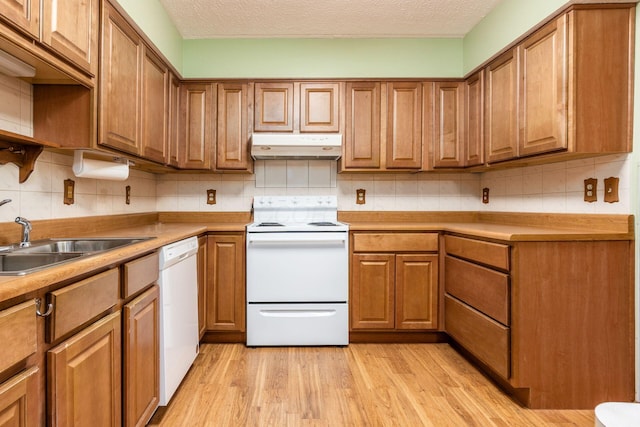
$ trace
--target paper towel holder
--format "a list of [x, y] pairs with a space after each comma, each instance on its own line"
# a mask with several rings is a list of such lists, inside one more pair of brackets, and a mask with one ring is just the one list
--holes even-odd
[[[75, 150], [72, 169], [75, 176], [82, 178], [92, 178], [110, 180], [127, 180], [129, 173], [129, 166], [133, 163], [123, 157], [112, 156], [106, 153], [96, 153], [86, 150]], [[90, 159], [84, 158], [87, 153], [99, 158], [101, 160]]]

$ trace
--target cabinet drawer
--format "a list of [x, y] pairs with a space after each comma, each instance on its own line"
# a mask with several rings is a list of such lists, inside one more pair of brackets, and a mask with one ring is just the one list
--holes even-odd
[[36, 319], [36, 312], [34, 299], [0, 311], [0, 343], [11, 343], [11, 345], [3, 345], [2, 353], [0, 351], [0, 372], [25, 359], [35, 353], [37, 344]]
[[438, 251], [438, 233], [353, 233], [353, 248], [354, 252], [434, 252]]
[[447, 235], [445, 237], [445, 249], [447, 254], [454, 255], [466, 259], [508, 271], [510, 269], [509, 256], [509, 246], [501, 244]]
[[122, 294], [125, 299], [135, 294], [158, 280], [159, 272], [159, 258], [158, 253], [153, 253], [148, 255], [127, 263], [123, 267], [123, 285]]
[[509, 325], [509, 275], [473, 264], [447, 255], [445, 259], [445, 289], [447, 293], [452, 295], [503, 324]]
[[463, 303], [447, 295], [445, 299], [445, 331], [465, 348], [494, 370], [505, 379], [509, 379], [510, 369], [509, 344], [509, 329]]
[[115, 268], [99, 274], [50, 293], [50, 301], [53, 305], [53, 312], [49, 318], [48, 329], [48, 342], [52, 342], [78, 327], [110, 309], [117, 303], [119, 291], [119, 270]]

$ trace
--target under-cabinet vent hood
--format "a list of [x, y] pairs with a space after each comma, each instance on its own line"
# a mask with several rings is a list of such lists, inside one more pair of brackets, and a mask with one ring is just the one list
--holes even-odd
[[272, 133], [255, 133], [252, 135], [251, 150], [251, 156], [257, 160], [280, 159], [319, 160], [336, 160], [341, 157], [342, 149], [342, 134], [294, 134]]

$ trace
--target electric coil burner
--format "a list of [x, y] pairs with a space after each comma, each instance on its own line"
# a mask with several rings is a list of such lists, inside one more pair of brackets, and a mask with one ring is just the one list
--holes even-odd
[[268, 196], [254, 198], [254, 222], [247, 227], [247, 346], [258, 346], [348, 345], [348, 225], [337, 221], [337, 198], [333, 196]]

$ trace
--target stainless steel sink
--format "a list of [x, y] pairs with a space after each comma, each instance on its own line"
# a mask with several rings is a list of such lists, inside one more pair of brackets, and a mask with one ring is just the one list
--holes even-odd
[[23, 275], [85, 256], [93, 255], [154, 238], [146, 237], [144, 238], [77, 238], [49, 239], [34, 241], [27, 247], [20, 247], [16, 245], [0, 249], [0, 275]]
[[0, 254], [0, 275], [24, 275], [48, 267], [60, 264], [77, 258], [84, 255], [80, 253], [7, 253], [5, 254]]
[[32, 242], [30, 247], [17, 248], [12, 251], [14, 253], [89, 253], [102, 252], [131, 244], [141, 242], [149, 238], [74, 238], [70, 239], [50, 239]]

